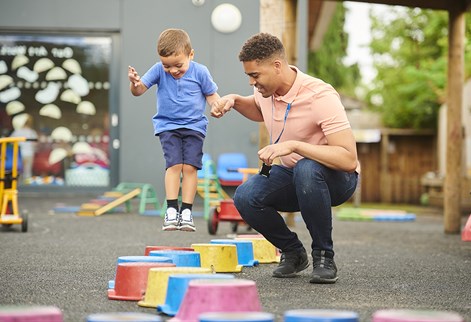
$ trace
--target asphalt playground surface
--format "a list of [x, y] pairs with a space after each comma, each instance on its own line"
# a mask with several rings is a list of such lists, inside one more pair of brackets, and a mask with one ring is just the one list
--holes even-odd
[[[460, 235], [448, 235], [443, 232], [443, 217], [440, 211], [426, 209], [417, 214], [416, 220], [407, 222], [373, 222], [340, 220], [334, 217], [334, 240], [339, 277], [337, 284], [321, 285], [309, 283], [311, 267], [290, 279], [271, 278], [271, 272], [278, 264], [261, 264], [255, 267], [245, 267], [235, 277], [255, 281], [263, 311], [276, 315], [276, 321], [282, 322], [284, 312], [296, 309], [327, 309], [356, 311], [362, 322], [370, 321], [374, 312], [381, 309], [404, 309], [453, 311], [463, 316], [466, 321], [471, 322], [471, 242], [463, 242]], [[113, 312], [134, 312], [158, 314], [155, 309], [138, 306], [136, 302], [109, 300], [107, 296], [108, 281], [114, 278], [117, 257], [132, 255], [144, 255], [146, 245], [190, 247], [192, 243], [207, 243], [214, 239], [228, 238], [233, 236], [231, 223], [221, 221], [216, 235], [209, 235], [206, 222], [202, 217], [195, 217], [196, 233], [161, 231], [162, 217], [138, 215], [136, 205], [131, 213], [110, 213], [95, 217], [83, 217], [70, 212], [55, 212], [58, 206], [76, 206], [91, 200], [90, 196], [61, 197], [34, 195], [22, 196], [20, 191], [20, 208], [29, 212], [28, 231], [22, 234], [20, 225], [0, 228], [0, 306], [23, 305], [55, 306], [62, 310], [64, 321], [85, 321], [90, 314]], [[310, 239], [302, 221], [297, 220], [294, 228], [309, 251]], [[239, 227], [238, 234], [248, 233], [245, 227]], [[171, 317], [160, 315], [164, 322]], [[468, 217], [463, 215], [462, 228]]]

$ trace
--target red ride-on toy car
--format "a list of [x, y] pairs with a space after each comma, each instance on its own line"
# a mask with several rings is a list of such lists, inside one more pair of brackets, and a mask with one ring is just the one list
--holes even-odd
[[[211, 159], [204, 160], [201, 178], [198, 179], [198, 192], [204, 201], [204, 216], [207, 221], [209, 235], [215, 235], [218, 228], [219, 222], [230, 222], [232, 227], [232, 232], [236, 233], [239, 225], [242, 224], [246, 225], [236, 208], [233, 201], [227, 192], [225, 192], [216, 173], [216, 167], [214, 163]], [[239, 172], [243, 174], [243, 182], [247, 179], [249, 174], [253, 174], [258, 172], [258, 169], [250, 168], [239, 168], [230, 170], [234, 172]], [[251, 228], [247, 226], [249, 230]]]
[[236, 208], [232, 199], [228, 199], [226, 200], [221, 200], [219, 205], [210, 213], [207, 221], [208, 225], [208, 231], [210, 235], [215, 235], [217, 231], [219, 222], [223, 221], [232, 223], [232, 232], [236, 233], [239, 223], [245, 223]]

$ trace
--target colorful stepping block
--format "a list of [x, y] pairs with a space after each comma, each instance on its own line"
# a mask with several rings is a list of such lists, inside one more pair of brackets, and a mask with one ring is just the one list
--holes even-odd
[[45, 321], [52, 322], [63, 322], [62, 312], [59, 308], [52, 306], [31, 306], [21, 305], [17, 306], [11, 305], [13, 306], [0, 306], [0, 321], [8, 322], [8, 321], [31, 322]]
[[341, 208], [335, 212], [335, 217], [340, 220], [361, 221], [394, 221], [398, 222], [415, 221], [416, 215], [412, 213], [408, 213], [402, 210], [375, 209], [353, 208]]
[[379, 310], [374, 313], [372, 317], [372, 322], [464, 322], [465, 320], [461, 315], [455, 312], [451, 311], [425, 310], [403, 309], [386, 309], [382, 310]]

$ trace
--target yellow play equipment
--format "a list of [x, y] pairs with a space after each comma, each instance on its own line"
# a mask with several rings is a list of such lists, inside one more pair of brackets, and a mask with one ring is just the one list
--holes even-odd
[[[18, 179], [19, 156], [20, 152], [19, 147], [19, 143], [28, 140], [24, 137], [9, 137], [5, 138], [0, 138], [0, 209], [0, 224], [6, 226], [10, 226], [14, 224], [21, 224], [21, 232], [26, 232], [28, 227], [27, 212], [25, 212], [20, 216], [19, 212], [18, 201], [17, 179]], [[11, 148], [12, 153], [7, 153], [7, 148]]]
[[197, 191], [198, 195], [203, 199], [204, 217], [207, 220], [210, 216], [211, 210], [220, 205], [221, 200], [231, 199], [227, 192], [223, 189], [218, 177], [217, 178], [216, 166], [214, 162], [210, 159], [208, 159], [203, 161], [203, 167], [201, 171], [202, 175], [198, 180]]

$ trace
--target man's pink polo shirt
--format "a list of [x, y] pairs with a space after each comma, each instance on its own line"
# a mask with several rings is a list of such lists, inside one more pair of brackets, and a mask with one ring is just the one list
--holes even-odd
[[[326, 135], [350, 128], [350, 124], [347, 118], [344, 106], [341, 103], [339, 95], [333, 87], [319, 79], [310, 76], [302, 72], [294, 66], [290, 66], [297, 71], [297, 76], [293, 85], [286, 95], [264, 98], [254, 87], [254, 95], [256, 104], [260, 107], [268, 133], [273, 143], [279, 136], [283, 127], [287, 105], [291, 102], [291, 108], [288, 114], [283, 132], [279, 142], [293, 140], [305, 142], [316, 145], [327, 145]], [[289, 167], [293, 167], [298, 160], [302, 158], [299, 154], [294, 153], [280, 158], [282, 165]]]

